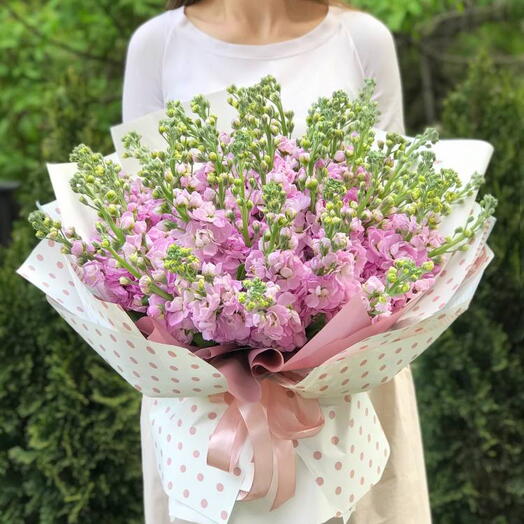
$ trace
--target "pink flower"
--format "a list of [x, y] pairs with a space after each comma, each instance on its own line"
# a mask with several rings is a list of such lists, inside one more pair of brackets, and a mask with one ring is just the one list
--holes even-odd
[[188, 317], [190, 312], [182, 296], [176, 296], [170, 301], [164, 303], [164, 307], [166, 314], [166, 321], [168, 326], [172, 329], [176, 329], [182, 327], [184, 322]]
[[399, 231], [403, 231], [413, 233], [417, 232], [420, 228], [420, 223], [419, 225], [414, 216], [409, 217], [405, 214], [398, 213], [391, 216], [387, 222], [385, 227], [389, 229], [393, 229]]
[[353, 285], [348, 289], [335, 274], [323, 277], [319, 277], [309, 280], [307, 294], [304, 300], [305, 305], [311, 310], [315, 312], [320, 312], [334, 310], [341, 307], [346, 302], [353, 291]]
[[430, 276], [426, 276], [423, 278], [418, 280], [413, 284], [413, 288], [412, 289], [418, 293], [428, 291], [435, 283], [435, 278], [434, 278]]
[[122, 215], [119, 223], [121, 228], [125, 230], [129, 230], [133, 228], [135, 224], [135, 220], [133, 212], [127, 211], [122, 214]]
[[107, 259], [103, 261], [95, 260], [89, 261], [81, 267], [82, 279], [85, 284], [93, 291], [96, 296], [104, 300], [122, 305], [124, 307], [129, 307], [132, 298], [125, 287], [120, 284], [120, 277], [130, 277], [126, 269], [116, 268], [114, 259]]
[[153, 295], [149, 298], [147, 311], [147, 315], [153, 318], [159, 319], [164, 317], [165, 309], [166, 299], [157, 295]]
[[247, 325], [254, 328], [251, 334], [251, 340], [257, 344], [268, 347], [276, 347], [283, 350], [291, 350], [304, 344], [306, 340], [305, 335], [304, 328], [297, 312], [290, 303], [295, 298], [289, 293], [284, 293], [278, 299], [277, 303], [263, 312], [248, 313], [246, 316]]
[[74, 240], [72, 243], [71, 252], [71, 254], [77, 257], [79, 257], [83, 254], [84, 250], [84, 246], [82, 241], [78, 240]]
[[368, 249], [367, 254], [368, 261], [383, 270], [387, 270], [396, 258], [408, 258], [415, 261], [419, 265], [427, 259], [427, 252], [425, 249], [421, 250], [417, 250], [413, 245], [403, 239], [401, 235], [391, 230], [383, 230], [375, 228], [371, 228], [367, 231], [368, 241]]
[[231, 314], [225, 315], [220, 315], [217, 320], [217, 325], [214, 339], [218, 342], [228, 342], [235, 341], [240, 344], [247, 344], [252, 329], [247, 325], [245, 315], [240, 311], [236, 311]]
[[383, 293], [385, 289], [384, 283], [380, 279], [375, 276], [371, 276], [362, 284], [362, 288], [366, 293], [370, 295], [376, 293]]
[[300, 150], [296, 144], [296, 140], [287, 138], [288, 137], [281, 136], [279, 138], [277, 147], [280, 152], [289, 154], [290, 155], [294, 155], [298, 154]]
[[132, 235], [130, 234], [125, 236], [125, 242], [121, 249], [125, 256], [128, 257], [132, 255], [141, 250], [143, 237], [142, 234], [136, 234]]
[[[190, 344], [196, 334], [210, 341], [253, 347], [270, 347], [286, 351], [296, 350], [306, 342], [305, 327], [320, 312], [329, 320], [354, 296], [360, 295], [374, 318], [390, 315], [420, 294], [428, 291], [441, 268], [437, 267], [412, 284], [408, 292], [394, 297], [385, 297], [387, 270], [401, 257], [420, 265], [429, 260], [429, 251], [445, 240], [433, 229], [428, 228], [429, 216], [421, 220], [402, 212], [384, 216], [371, 199], [367, 209], [357, 211], [362, 184], [368, 189], [372, 188], [372, 173], [363, 166], [348, 167], [345, 154], [354, 148], [351, 144], [341, 144], [331, 155], [326, 153], [322, 158], [299, 146], [294, 138], [277, 137], [271, 168], [265, 173], [257, 173], [252, 166], [240, 175], [233, 146], [237, 135], [218, 133], [217, 154], [224, 159], [222, 166], [202, 161], [202, 154], [196, 147], [188, 150], [188, 158], [165, 167], [166, 184], [161, 191], [146, 186], [140, 178], [120, 174], [125, 186], [125, 201], [118, 204], [120, 216], [112, 226], [122, 230], [103, 232], [93, 238], [97, 246], [107, 238], [120, 257], [134, 267], [130, 270], [117, 264], [111, 253], [80, 240], [72, 240], [71, 253], [81, 264], [79, 274], [96, 296], [119, 304], [127, 310], [139, 311], [160, 322], [182, 344]], [[271, 213], [262, 186], [262, 179], [282, 185], [285, 198]], [[182, 277], [164, 267], [168, 249], [173, 244], [180, 246], [173, 264], [186, 263], [196, 270]], [[326, 177], [342, 183], [342, 202], [330, 204], [324, 200]], [[306, 179], [316, 176], [319, 186], [315, 206], [311, 205], [313, 190], [306, 189]], [[218, 185], [216, 175], [226, 174], [226, 183]], [[170, 194], [164, 198], [153, 198], [167, 189]], [[237, 178], [234, 186], [230, 182], [230, 175]], [[165, 293], [158, 297], [156, 285]], [[245, 187], [236, 185], [244, 177]], [[337, 220], [326, 220], [326, 212]], [[305, 164], [314, 158], [314, 166]]]

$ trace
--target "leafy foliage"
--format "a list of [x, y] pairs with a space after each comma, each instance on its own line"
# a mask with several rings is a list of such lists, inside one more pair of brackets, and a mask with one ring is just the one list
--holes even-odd
[[[0, 124], [0, 179], [24, 179], [27, 172], [41, 167], [40, 144], [50, 123], [46, 121], [46, 106], [58, 100], [63, 93], [57, 92], [57, 80], [68, 68], [82, 73], [83, 91], [91, 102], [91, 115], [94, 133], [106, 137], [108, 126], [119, 122], [121, 86], [126, 46], [132, 31], [145, 19], [161, 11], [163, 4], [161, 0], [149, 3], [139, 0], [104, 0], [93, 2], [18, 0], [1, 1], [0, 18], [0, 52], [2, 56], [0, 67], [0, 110], [2, 117]], [[63, 154], [58, 153], [51, 161], [63, 161]], [[70, 111], [76, 110], [72, 105]]]
[[[33, 235], [24, 218], [16, 225], [10, 247], [0, 251], [0, 417], [0, 521], [4, 524], [45, 524], [108, 522], [125, 524], [142, 522], [139, 428], [139, 396], [108, 368], [102, 360], [76, 336], [49, 306], [41, 292], [13, 274], [33, 246]], [[97, 3], [16, 1], [2, 6], [0, 13], [0, 50], [2, 54], [0, 104], [3, 117], [0, 123], [0, 177], [22, 180], [19, 196], [23, 218], [38, 199], [43, 203], [51, 199], [52, 193], [44, 163], [64, 161], [75, 144], [85, 141], [107, 152], [110, 147], [109, 126], [120, 121], [121, 86], [126, 43], [130, 34], [143, 17], [152, 16], [161, 6], [149, 6], [146, 14], [144, 2], [122, 0], [116, 2], [102, 1]]]
[[524, 363], [521, 351], [524, 335], [522, 320], [521, 283], [520, 207], [517, 194], [522, 182], [524, 155], [513, 137], [524, 117], [524, 87], [516, 88], [513, 76], [494, 67], [486, 57], [481, 57], [472, 68], [466, 80], [446, 100], [443, 118], [444, 131], [449, 136], [462, 136], [489, 140], [495, 147], [495, 154], [486, 179], [486, 190], [495, 195], [501, 204], [497, 211], [497, 222], [489, 243], [495, 253], [495, 259], [489, 267], [470, 309], [425, 354], [416, 365], [419, 404], [425, 443], [432, 504], [435, 520], [440, 524], [465, 524], [483, 522], [510, 524], [521, 521], [524, 490], [523, 444], [524, 426], [521, 411], [524, 400], [522, 382]]
[[468, 0], [405, 0], [402, 2], [393, 2], [386, 0], [358, 0], [349, 2], [352, 5], [372, 13], [385, 22], [392, 31], [396, 32], [413, 30], [415, 25], [425, 20], [429, 20], [432, 16], [443, 11], [455, 9], [462, 10], [469, 3]]

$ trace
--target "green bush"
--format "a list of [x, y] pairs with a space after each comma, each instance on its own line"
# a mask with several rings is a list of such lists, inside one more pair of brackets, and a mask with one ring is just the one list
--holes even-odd
[[485, 191], [498, 197], [497, 222], [489, 242], [496, 257], [489, 267], [470, 308], [416, 364], [419, 406], [423, 430], [434, 520], [438, 524], [458, 524], [481, 523], [514, 524], [522, 522], [524, 493], [523, 421], [524, 389], [523, 334], [520, 269], [522, 253], [520, 243], [520, 204], [524, 161], [523, 150], [517, 143], [524, 116], [524, 91], [522, 83], [518, 85], [513, 75], [494, 67], [484, 56], [472, 66], [467, 78], [446, 100], [443, 118], [443, 131], [448, 136], [486, 139], [495, 146], [495, 154], [488, 172]]
[[[11, 247], [3, 250], [0, 271], [0, 399], [0, 520], [3, 524], [36, 523], [47, 524], [70, 523], [139, 523], [142, 519], [139, 429], [139, 395], [122, 381], [52, 310], [41, 292], [13, 273], [35, 244], [32, 232], [24, 220], [16, 225]], [[42, 144], [43, 158], [66, 158], [73, 145], [86, 138], [95, 139], [96, 130], [88, 116], [92, 110], [83, 79], [70, 70], [59, 82], [55, 102], [47, 107], [47, 132]], [[34, 192], [33, 205], [37, 195], [43, 201], [49, 200], [51, 191], [42, 163], [40, 170], [28, 173], [28, 184]], [[27, 187], [26, 196], [28, 206], [31, 192]]]

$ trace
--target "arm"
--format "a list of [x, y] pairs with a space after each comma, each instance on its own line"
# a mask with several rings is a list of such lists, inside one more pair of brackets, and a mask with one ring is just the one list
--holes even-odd
[[166, 18], [167, 12], [149, 20], [136, 29], [129, 42], [127, 52], [123, 86], [122, 111], [122, 122], [132, 120], [150, 112], [164, 108], [162, 81], [162, 69], [164, 48], [166, 32]]
[[380, 114], [378, 118], [377, 127], [389, 131], [405, 134], [401, 79], [393, 36], [387, 27], [377, 19], [370, 15], [362, 12], [350, 11], [346, 15], [349, 34], [355, 44], [365, 78], [374, 78], [376, 82], [376, 88], [375, 99], [378, 103]]

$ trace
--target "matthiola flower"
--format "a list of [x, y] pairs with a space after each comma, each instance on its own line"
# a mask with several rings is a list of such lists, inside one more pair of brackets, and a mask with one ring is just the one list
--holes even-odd
[[427, 254], [426, 249], [418, 250], [412, 244], [404, 240], [404, 238], [393, 230], [384, 230], [376, 228], [371, 228], [367, 231], [368, 243], [368, 259], [370, 263], [386, 271], [395, 259], [400, 258], [409, 258], [420, 264], [426, 260]]
[[118, 303], [124, 307], [128, 307], [132, 298], [125, 287], [121, 285], [120, 280], [123, 277], [128, 277], [129, 275], [125, 269], [117, 268], [113, 259], [107, 259], [102, 261], [93, 260], [86, 263], [81, 267], [81, 273], [82, 279], [88, 287], [90, 287], [96, 296], [103, 300]]
[[383, 229], [392, 229], [398, 231], [403, 231], [411, 233], [417, 233], [420, 229], [420, 225], [414, 216], [409, 216], [402, 213], [398, 213], [391, 216], [386, 222]]
[[357, 287], [355, 283], [348, 287], [338, 276], [333, 274], [327, 276], [312, 278], [308, 281], [307, 295], [305, 296], [304, 303], [311, 311], [318, 312], [332, 311], [337, 309], [346, 303]]
[[250, 253], [246, 259], [245, 265], [248, 276], [255, 276], [275, 283], [283, 291], [292, 291], [298, 289], [303, 281], [311, 274], [311, 271], [293, 251], [278, 251], [271, 253], [266, 257], [261, 251], [256, 250]]
[[186, 319], [188, 319], [190, 313], [185, 303], [183, 296], [176, 296], [171, 300], [163, 303], [163, 306], [165, 313], [167, 325], [170, 330], [171, 331], [182, 328], [185, 324], [188, 328], [191, 324], [187, 325]]
[[120, 227], [124, 230], [132, 230], [135, 224], [135, 218], [134, 214], [130, 211], [125, 211], [127, 212], [123, 213], [121, 218], [120, 219]]
[[[193, 219], [212, 224], [218, 228], [223, 228], [230, 224], [226, 219], [224, 210], [217, 210], [213, 203], [208, 201], [201, 201], [197, 200], [197, 202], [202, 202], [195, 204], [199, 207], [194, 207], [189, 214]], [[192, 207], [190, 200], [190, 206]]]
[[267, 182], [276, 182], [282, 185], [285, 192], [291, 196], [298, 190], [294, 184], [297, 175], [297, 171], [293, 167], [294, 162], [290, 162], [287, 157], [284, 158], [277, 154], [274, 158], [273, 169], [267, 174], [266, 178]]
[[297, 191], [290, 196], [286, 199], [284, 210], [290, 210], [296, 215], [305, 211], [306, 211], [310, 204], [311, 200], [310, 196], [301, 192]]
[[138, 251], [141, 251], [142, 247], [143, 235], [141, 234], [130, 234], [125, 236], [125, 242], [121, 248], [124, 255], [128, 257], [134, 254]]
[[370, 276], [362, 285], [363, 291], [369, 295], [376, 293], [381, 294], [385, 291], [385, 286], [383, 282], [379, 278], [375, 276]]
[[246, 319], [247, 325], [254, 328], [251, 337], [252, 341], [259, 344], [263, 347], [273, 347], [276, 343], [282, 350], [291, 350], [298, 346], [303, 345], [306, 340], [304, 332], [304, 328], [297, 312], [293, 307], [295, 299], [293, 295], [287, 292], [280, 295], [277, 299], [276, 303], [265, 310], [247, 314]]
[[295, 155], [300, 152], [300, 148], [297, 147], [295, 140], [289, 139], [286, 137], [281, 136], [278, 141], [278, 148], [282, 153], [286, 153], [290, 155]]
[[216, 328], [214, 339], [218, 342], [229, 342], [234, 341], [240, 344], [247, 344], [249, 341], [251, 330], [247, 323], [245, 313], [241, 310], [237, 310], [227, 315], [219, 315], [217, 319]]
[[[375, 110], [370, 84], [361, 92], [357, 106], [341, 91], [318, 101], [309, 113], [305, 135], [292, 138], [293, 115], [281, 108], [276, 81], [268, 77], [252, 88], [231, 88], [233, 104], [240, 114], [229, 133], [222, 132], [200, 98], [192, 101], [201, 113], [187, 115], [178, 104], [171, 104], [161, 130], [169, 146], [163, 151], [149, 151], [133, 133], [123, 139], [128, 155], [139, 160], [141, 167], [136, 175], [127, 174], [81, 144], [71, 154], [79, 169], [70, 182], [73, 190], [99, 214], [95, 236], [85, 239], [38, 210], [29, 217], [38, 237], [60, 242], [76, 261], [80, 277], [97, 296], [156, 319], [181, 345], [202, 342], [294, 350], [306, 343], [306, 329], [313, 318], [321, 313], [328, 321], [354, 296], [361, 296], [374, 320], [393, 313], [433, 285], [447, 253], [464, 246], [495, 208], [493, 199], [484, 199], [478, 219], [470, 222], [450, 240], [440, 236], [435, 228], [455, 200], [478, 187], [478, 182], [463, 189], [452, 170], [437, 171], [433, 162], [427, 161], [427, 146], [435, 140], [431, 131], [416, 137], [407, 150], [401, 137], [390, 134], [384, 146], [373, 146]], [[345, 118], [350, 111], [354, 114], [348, 136]]]
[[77, 257], [81, 256], [83, 254], [84, 250], [84, 244], [82, 241], [78, 240], [74, 240], [72, 243], [71, 252], [71, 254]]
[[178, 242], [182, 245], [194, 249], [196, 254], [204, 260], [208, 260], [217, 254], [222, 245], [225, 244], [233, 233], [233, 229], [230, 223], [220, 219], [216, 223], [210, 220], [208, 221], [191, 221], [186, 225], [185, 232], [176, 236]]
[[157, 295], [152, 295], [148, 302], [147, 315], [153, 318], [159, 319], [164, 318], [165, 314], [165, 309], [166, 301], [164, 298]]
[[426, 250], [429, 248], [434, 248], [438, 247], [444, 243], [444, 238], [437, 231], [430, 228], [424, 225], [424, 226], [420, 228], [420, 232], [411, 238], [410, 242], [416, 249], [421, 250]]
[[161, 270], [164, 268], [164, 260], [169, 246], [175, 242], [171, 233], [162, 229], [158, 226], [151, 228], [145, 236], [145, 243], [148, 249], [145, 254], [154, 269]]

